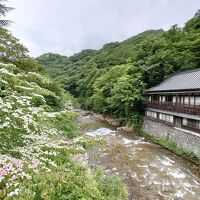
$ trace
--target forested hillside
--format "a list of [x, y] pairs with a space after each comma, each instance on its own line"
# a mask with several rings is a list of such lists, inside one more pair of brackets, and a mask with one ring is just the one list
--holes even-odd
[[65, 89], [78, 98], [83, 108], [91, 109], [97, 112], [114, 114], [123, 121], [129, 121], [135, 118], [138, 113], [142, 113], [145, 102], [145, 89], [154, 86], [162, 81], [172, 73], [200, 67], [200, 12], [198, 11], [192, 19], [187, 22], [183, 28], [180, 28], [176, 25], [172, 26], [170, 30], [166, 31], [160, 30], [150, 30], [128, 39], [123, 42], [114, 42], [104, 45], [102, 49], [98, 50], [86, 50], [69, 57], [62, 56], [50, 53], [43, 55], [37, 58], [38, 62], [46, 67], [48, 73], [58, 81]]

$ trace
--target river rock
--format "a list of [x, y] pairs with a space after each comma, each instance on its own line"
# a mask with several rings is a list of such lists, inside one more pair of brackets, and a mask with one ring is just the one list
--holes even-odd
[[89, 157], [87, 153], [85, 154], [78, 154], [73, 156], [73, 160], [81, 164], [86, 167], [88, 166], [88, 161]]
[[122, 127], [118, 127], [117, 130], [117, 131], [121, 131], [128, 132], [132, 131], [132, 129], [130, 127], [126, 126]]
[[113, 172], [118, 170], [117, 169], [115, 166], [113, 169], [112, 167], [112, 170]]
[[107, 176], [112, 174], [112, 170], [111, 169], [107, 169], [106, 171], [105, 169], [105, 175]]
[[93, 112], [92, 117], [96, 120], [104, 120], [104, 119], [103, 115], [94, 113]]

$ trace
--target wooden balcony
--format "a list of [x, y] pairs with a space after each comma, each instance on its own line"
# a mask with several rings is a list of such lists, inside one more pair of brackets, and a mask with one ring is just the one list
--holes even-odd
[[155, 101], [148, 102], [148, 107], [151, 108], [157, 109], [164, 110], [172, 112], [182, 113], [192, 115], [196, 115], [200, 116], [200, 108], [199, 104], [198, 106], [191, 106], [178, 103], [166, 102], [161, 102], [157, 101], [153, 100]]

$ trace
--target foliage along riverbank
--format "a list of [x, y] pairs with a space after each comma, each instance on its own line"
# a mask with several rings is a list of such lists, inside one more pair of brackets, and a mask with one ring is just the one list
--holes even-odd
[[146, 99], [145, 94], [145, 90], [150, 87], [154, 86], [158, 84], [173, 73], [183, 71], [189, 69], [194, 69], [200, 67], [200, 11], [198, 11], [192, 19], [191, 19], [181, 28], [176, 25], [172, 26], [170, 30], [166, 31], [160, 30], [150, 30], [130, 38], [122, 42], [114, 42], [104, 45], [102, 49], [98, 50], [85, 50], [72, 56], [68, 57], [50, 53], [41, 56], [37, 58], [38, 62], [45, 67], [47, 72], [67, 91], [77, 97], [82, 107], [87, 110], [92, 110], [98, 113], [109, 114], [116, 116], [122, 123], [133, 123], [138, 120], [144, 111]]
[[87, 138], [80, 137], [74, 140], [68, 139], [78, 137], [77, 125], [75, 123], [75, 113], [71, 112], [70, 100], [65, 99], [67, 103], [62, 111], [56, 111], [51, 105], [52, 101], [47, 101], [50, 97], [55, 100], [59, 101], [61, 97], [56, 95], [55, 92], [50, 90], [50, 85], [54, 83], [48, 78], [40, 74], [31, 72], [25, 73], [23, 72], [17, 73], [17, 67], [13, 65], [0, 64], [1, 99], [0, 104], [1, 109], [0, 118], [1, 121], [0, 132], [0, 199], [88, 199], [120, 199], [126, 196], [125, 186], [120, 178], [114, 176], [110, 177], [102, 177], [101, 174], [90, 172], [88, 169], [73, 161], [72, 156], [78, 154], [84, 154], [86, 151], [81, 144], [87, 143]]
[[[149, 133], [145, 132], [142, 132], [142, 136], [143, 135], [148, 139], [159, 145], [172, 152], [179, 156], [180, 156], [193, 163], [197, 165], [198, 166], [200, 166], [200, 157], [192, 152], [186, 150], [177, 146], [176, 143], [164, 137], [158, 137], [154, 136]], [[200, 168], [199, 169], [200, 171]]]
[[102, 173], [98, 170], [94, 171], [90, 170], [89, 166], [83, 166], [72, 158], [76, 155], [85, 154], [87, 145], [97, 144], [93, 141], [81, 136], [76, 121], [76, 114], [72, 110], [75, 100], [55, 83], [52, 79], [45, 75], [41, 66], [32, 58], [28, 57], [28, 50], [8, 31], [4, 29], [0, 28], [0, 40], [1, 44], [0, 53], [0, 199], [17, 199], [21, 200], [28, 199], [32, 200], [49, 199], [88, 199], [86, 200], [124, 199], [127, 195], [126, 188], [121, 178], [114, 176], [104, 177]]

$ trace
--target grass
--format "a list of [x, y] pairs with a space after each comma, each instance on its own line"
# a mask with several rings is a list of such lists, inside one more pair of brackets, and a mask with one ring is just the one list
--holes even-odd
[[[21, 191], [17, 199], [25, 199], [36, 200], [49, 199], [53, 200], [60, 199], [77, 200], [81, 199], [90, 200], [118, 200], [125, 199], [127, 195], [126, 189], [122, 179], [116, 176], [112, 176], [104, 177], [103, 172], [98, 170], [89, 175], [87, 169], [74, 162], [70, 159], [71, 150], [57, 150], [58, 155], [54, 156], [51, 155], [47, 157], [56, 163], [57, 167], [49, 167], [51, 170], [48, 174], [41, 168], [37, 174], [33, 174], [32, 179], [23, 181], [20, 186], [21, 187]], [[54, 151], [56, 149], [51, 149]]]
[[188, 151], [183, 148], [178, 147], [176, 143], [170, 140], [165, 137], [157, 137], [150, 134], [151, 133], [144, 132], [144, 136], [148, 139], [152, 140], [155, 143], [162, 146], [163, 147], [173, 152], [178, 155], [187, 159], [193, 160], [194, 161], [200, 164], [200, 159], [197, 155], [190, 151]]
[[79, 145], [80, 143], [83, 147], [84, 148], [86, 149], [93, 146], [97, 146], [98, 147], [106, 144], [106, 141], [102, 139], [96, 139], [88, 137], [84, 137], [83, 139], [79, 141]]
[[76, 137], [79, 136], [79, 132], [77, 130], [77, 126], [78, 126], [76, 122], [75, 124], [75, 120], [76, 114], [72, 112], [67, 112], [69, 113], [64, 112], [66, 113], [63, 113], [59, 115], [58, 115], [53, 119], [53, 123], [57, 129], [63, 132], [65, 136], [71, 139]]

